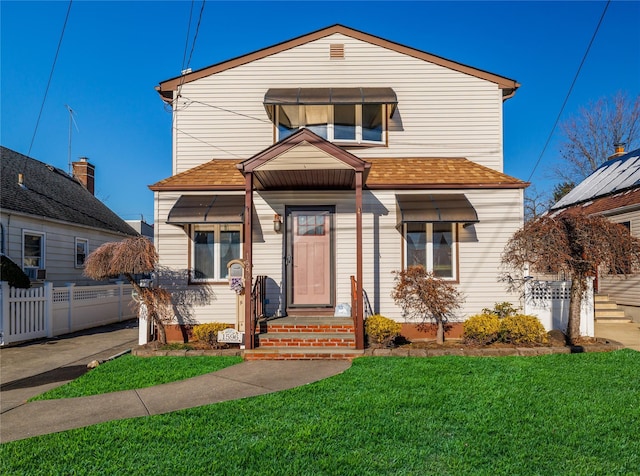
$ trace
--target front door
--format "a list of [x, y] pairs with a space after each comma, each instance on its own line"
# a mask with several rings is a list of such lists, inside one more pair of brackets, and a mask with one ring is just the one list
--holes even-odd
[[288, 241], [287, 259], [288, 289], [288, 305], [292, 307], [328, 307], [333, 305], [333, 275], [332, 225], [333, 207], [298, 207], [288, 209], [287, 221]]

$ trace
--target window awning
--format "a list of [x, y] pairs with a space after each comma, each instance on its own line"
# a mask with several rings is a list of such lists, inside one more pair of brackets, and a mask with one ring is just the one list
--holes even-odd
[[460, 223], [475, 223], [479, 222], [476, 211], [464, 194], [396, 194], [398, 213], [397, 212], [398, 224], [417, 222], [437, 222]]
[[289, 105], [294, 104], [325, 105], [334, 104], [385, 104], [392, 105], [389, 115], [392, 115], [398, 102], [396, 94], [392, 88], [388, 87], [362, 87], [360, 88], [272, 88], [267, 91], [264, 98], [264, 105], [267, 106], [287, 104]]
[[244, 195], [182, 195], [175, 204], [169, 213], [167, 221], [168, 224], [179, 225], [205, 223], [243, 223], [244, 202], [245, 198]]

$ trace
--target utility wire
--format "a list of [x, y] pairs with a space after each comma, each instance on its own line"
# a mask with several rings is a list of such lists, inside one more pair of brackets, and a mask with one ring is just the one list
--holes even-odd
[[55, 67], [65, 31], [71, 8], [72, 2], [74, 0], [69, 0], [69, 4], [57, 48], [47, 84], [35, 127], [27, 155], [30, 156], [32, 147], [35, 139], [41, 117], [48, 92], [52, 79]]
[[189, 68], [193, 53], [195, 48], [196, 42], [200, 27], [206, 0], [202, 0], [202, 3], [196, 28], [190, 52], [188, 59], [185, 64], [186, 51], [188, 46], [191, 22], [193, 10], [194, 1], [192, 0], [187, 36], [185, 44], [185, 48], [183, 56], [182, 66], [181, 73], [182, 77], [177, 89], [177, 93], [176, 97], [180, 97], [182, 85], [184, 84], [185, 78], [185, 73]]
[[191, 3], [190, 14], [188, 24], [187, 34], [186, 37], [184, 50], [183, 55], [181, 71], [185, 69], [185, 64], [188, 47], [190, 34], [190, 30], [192, 19], [193, 9], [195, 1], [196, 0], [192, 0]]
[[612, 0], [608, 0], [605, 6], [595, 30], [590, 41], [580, 64], [569, 89], [559, 112], [541, 153], [536, 162], [532, 171], [526, 182], [530, 182], [549, 144], [561, 117], [582, 68], [584, 64], [604, 18], [607, 10]]

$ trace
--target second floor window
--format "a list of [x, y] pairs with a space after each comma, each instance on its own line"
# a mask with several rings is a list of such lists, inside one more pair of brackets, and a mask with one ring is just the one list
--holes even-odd
[[308, 105], [291, 104], [287, 105], [277, 105], [276, 110], [277, 140], [282, 140], [302, 128], [307, 128], [330, 142], [380, 145], [385, 143], [385, 130], [386, 126], [384, 113], [385, 105], [379, 104], [345, 104], [323, 105]]

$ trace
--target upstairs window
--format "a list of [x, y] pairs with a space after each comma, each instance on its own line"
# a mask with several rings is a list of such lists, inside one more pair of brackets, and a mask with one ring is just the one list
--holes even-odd
[[384, 105], [378, 104], [354, 104], [344, 105], [282, 105], [276, 106], [277, 142], [289, 136], [301, 128], [306, 128], [328, 141], [338, 143], [371, 144], [376, 145], [385, 143], [385, 134]]
[[80, 238], [75, 238], [75, 267], [80, 268], [84, 266], [85, 261], [88, 254], [89, 244], [88, 239]]
[[306, 128], [329, 141], [349, 145], [386, 145], [387, 122], [393, 115], [398, 103], [395, 91], [389, 87], [318, 87], [316, 88], [272, 88], [267, 91], [264, 98], [264, 106], [276, 129], [276, 142], [284, 139], [302, 128]]

